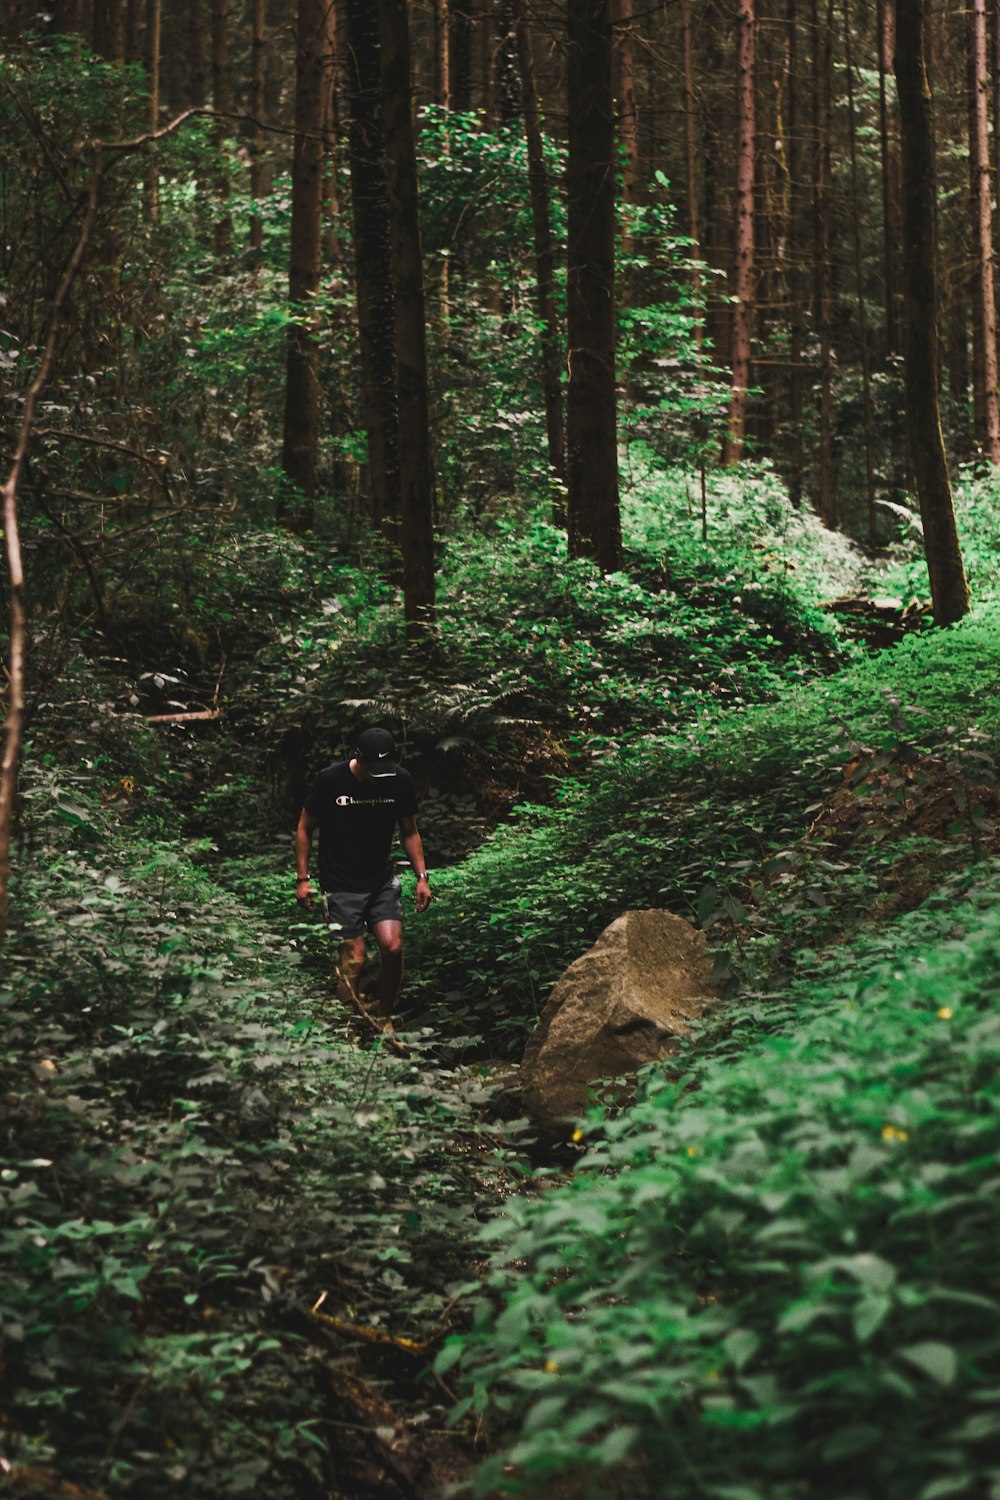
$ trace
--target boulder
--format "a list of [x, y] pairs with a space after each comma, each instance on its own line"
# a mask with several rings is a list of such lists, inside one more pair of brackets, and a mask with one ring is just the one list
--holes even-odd
[[[705, 936], [683, 919], [663, 909], [627, 911], [607, 927], [593, 946], [569, 966], [554, 988], [526, 1048], [520, 1074], [526, 1111], [542, 1135], [564, 1135], [566, 1124], [584, 1112], [591, 1086], [599, 1079], [620, 1079], [677, 1050], [679, 1039], [717, 999]], [[624, 1091], [620, 1085], [609, 1092], [620, 1098]]]

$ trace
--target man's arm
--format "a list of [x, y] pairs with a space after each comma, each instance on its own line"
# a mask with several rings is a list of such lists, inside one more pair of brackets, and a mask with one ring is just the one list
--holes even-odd
[[419, 912], [425, 910], [433, 898], [427, 876], [423, 847], [415, 816], [399, 818], [400, 842], [418, 879], [416, 891], [416, 907]]
[[296, 867], [296, 900], [307, 909], [311, 909], [315, 898], [315, 892], [309, 877], [309, 866], [313, 834], [319, 821], [303, 808], [296, 830], [295, 841]]

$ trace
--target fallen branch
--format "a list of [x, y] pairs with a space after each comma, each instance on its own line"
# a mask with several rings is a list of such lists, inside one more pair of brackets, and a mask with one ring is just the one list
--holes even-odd
[[183, 711], [170, 714], [151, 716], [146, 716], [146, 723], [151, 724], [179, 723], [195, 721], [218, 720], [221, 716], [221, 710], [216, 707], [210, 709], [191, 711]]

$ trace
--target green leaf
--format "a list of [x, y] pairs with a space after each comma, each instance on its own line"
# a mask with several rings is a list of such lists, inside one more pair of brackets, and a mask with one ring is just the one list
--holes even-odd
[[948, 1386], [954, 1382], [958, 1369], [958, 1355], [952, 1346], [936, 1341], [926, 1341], [897, 1350], [899, 1357], [925, 1373], [941, 1385]]

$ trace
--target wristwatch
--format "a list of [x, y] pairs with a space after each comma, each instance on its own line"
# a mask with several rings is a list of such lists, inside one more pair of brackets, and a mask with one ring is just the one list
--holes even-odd
[[429, 876], [427, 870], [422, 872], [416, 872], [416, 877], [418, 882], [422, 880], [429, 880]]

